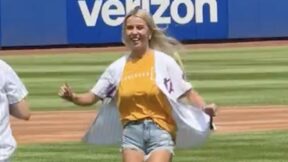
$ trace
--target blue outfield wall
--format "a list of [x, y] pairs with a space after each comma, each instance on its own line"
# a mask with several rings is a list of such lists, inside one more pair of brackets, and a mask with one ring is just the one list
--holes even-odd
[[[67, 0], [67, 30], [68, 36], [67, 34], [69, 44], [91, 44], [112, 43], [121, 42], [121, 31], [120, 26], [110, 26], [106, 24], [101, 17], [105, 12], [101, 14], [102, 0]], [[114, 21], [117, 21], [118, 17], [113, 17]]]
[[0, 0], [0, 46], [4, 47], [25, 46], [34, 46], [57, 45], [94, 44], [121, 43], [121, 27], [125, 14], [135, 6], [140, 6], [145, 9], [150, 11], [155, 21], [160, 27], [165, 28], [168, 34], [182, 41], [201, 40], [218, 40], [246, 38], [257, 38], [288, 37], [288, 12], [286, 11], [288, 6], [288, 0], [279, 0], [275, 1], [269, 0], [60, 0], [59, 0]]
[[288, 37], [288, 10], [287, 12], [288, 4], [288, 0], [274, 0], [276, 1], [268, 0], [230, 0], [228, 4], [229, 26], [229, 30], [228, 38], [259, 38], [282, 37]]
[[52, 45], [67, 44], [67, 35], [66, 24], [67, 20], [66, 13], [66, 0], [1, 0], [1, 26], [2, 30], [1, 32], [2, 46], [33, 46]]

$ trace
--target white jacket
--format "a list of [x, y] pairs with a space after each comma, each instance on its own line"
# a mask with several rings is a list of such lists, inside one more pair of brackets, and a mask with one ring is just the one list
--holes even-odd
[[[177, 126], [176, 143], [176, 147], [181, 148], [196, 147], [204, 143], [210, 133], [210, 117], [198, 108], [180, 103], [177, 99], [188, 90], [192, 88], [191, 84], [184, 80], [183, 72], [174, 59], [166, 54], [159, 51], [154, 51], [155, 57], [155, 65], [156, 83], [159, 88], [167, 97], [172, 107], [172, 113]], [[120, 120], [120, 116], [116, 105], [114, 96], [118, 85], [120, 81], [128, 55], [125, 55], [110, 65], [102, 75], [91, 91], [94, 94], [104, 99], [104, 101], [94, 121], [83, 138], [85, 142], [94, 144], [105, 145], [120, 144], [122, 135], [122, 126]]]

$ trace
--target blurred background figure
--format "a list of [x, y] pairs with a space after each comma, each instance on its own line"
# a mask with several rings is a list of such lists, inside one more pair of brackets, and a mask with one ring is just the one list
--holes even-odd
[[12, 134], [12, 131], [10, 126], [9, 117], [11, 115], [19, 119], [29, 120], [30, 116], [29, 106], [25, 98], [27, 96], [28, 92], [20, 79], [12, 68], [8, 64], [1, 60], [0, 61], [0, 162], [9, 162], [11, 157], [13, 153], [16, 148], [16, 142]]

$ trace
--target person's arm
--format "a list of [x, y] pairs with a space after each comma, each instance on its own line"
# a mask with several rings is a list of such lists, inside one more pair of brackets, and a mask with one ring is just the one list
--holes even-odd
[[108, 98], [112, 98], [115, 94], [116, 80], [118, 77], [117, 73], [115, 74], [116, 71], [122, 66], [121, 63], [122, 63], [124, 58], [126, 59], [126, 57], [121, 57], [121, 59], [117, 60], [110, 65], [104, 72], [90, 91], [83, 93], [75, 93], [70, 86], [66, 83], [63, 84], [60, 88], [58, 94], [60, 97], [77, 105], [84, 106], [90, 105], [94, 104], [100, 100]]
[[19, 119], [25, 120], [29, 120], [31, 116], [28, 103], [27, 102], [25, 99], [22, 99], [22, 100], [16, 103], [9, 105], [10, 115], [11, 115]]
[[196, 107], [200, 108], [204, 108], [206, 105], [206, 104], [203, 98], [202, 99], [202, 95], [201, 97], [198, 92], [192, 89], [191, 89], [187, 91], [181, 96], [180, 97], [179, 99], [184, 102], [188, 104], [190, 104]]
[[71, 87], [66, 83], [65, 84], [61, 86], [59, 91], [58, 94], [60, 97], [77, 105], [84, 106], [92, 105], [96, 103], [100, 98], [91, 92], [81, 93], [74, 93]]
[[6, 94], [8, 100], [9, 108], [9, 114], [19, 119], [28, 120], [29, 120], [31, 115], [30, 113], [29, 106], [26, 100], [25, 101], [26, 96], [27, 98], [28, 92], [25, 86], [14, 70], [6, 63], [2, 61], [0, 63], [3, 74], [2, 74], [5, 81], [4, 82], [4, 90]]
[[198, 92], [193, 89], [191, 83], [189, 83], [186, 79], [183, 71], [173, 58], [169, 60], [167, 59], [168, 63], [169, 62], [167, 67], [174, 87], [173, 91], [174, 95], [178, 100], [179, 101], [186, 104], [189, 104], [201, 109], [210, 116], [215, 116], [216, 114], [216, 106], [214, 103], [210, 104], [206, 104], [203, 98], [198, 93]]
[[196, 91], [192, 89], [190, 89], [181, 96], [179, 98], [180, 101], [186, 103], [186, 104], [190, 104], [196, 107], [201, 109], [210, 116], [215, 116], [216, 114], [216, 105], [214, 103], [208, 104], [206, 104], [202, 96]]

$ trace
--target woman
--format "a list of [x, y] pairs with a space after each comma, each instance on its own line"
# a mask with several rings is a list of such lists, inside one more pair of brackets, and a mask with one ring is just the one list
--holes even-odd
[[14, 151], [16, 147], [16, 143], [11, 130], [9, 120], [9, 114], [17, 118], [25, 120], [29, 120], [30, 116], [29, 107], [25, 99], [28, 93], [24, 85], [19, 78], [15, 72], [8, 64], [1, 60], [0, 61], [0, 162], [9, 162], [9, 159]]
[[[210, 117], [203, 112], [213, 116], [215, 107], [212, 103], [209, 108], [202, 99], [189, 83], [184, 80], [184, 74], [179, 66], [169, 54], [175, 52], [175, 49], [179, 43], [175, 39], [168, 37], [157, 27], [149, 14], [144, 10], [135, 7], [125, 18], [123, 25], [122, 36], [124, 44], [132, 51], [129, 54], [122, 57], [110, 65], [102, 75], [91, 91], [81, 94], [77, 94], [72, 91], [70, 87], [66, 84], [61, 87], [59, 93], [61, 97], [78, 105], [90, 105], [95, 103], [99, 100], [103, 100], [105, 104], [101, 109], [94, 122], [85, 137], [85, 140], [91, 143], [102, 144], [111, 144], [121, 142], [123, 162], [142, 162], [144, 159], [150, 162], [169, 162], [172, 158], [175, 143], [188, 147], [193, 143], [196, 145], [203, 142], [209, 133], [209, 127]], [[180, 137], [183, 139], [195, 138], [192, 143], [185, 141], [181, 141]], [[187, 102], [195, 106], [188, 108]], [[195, 136], [191, 137], [192, 132]]]

